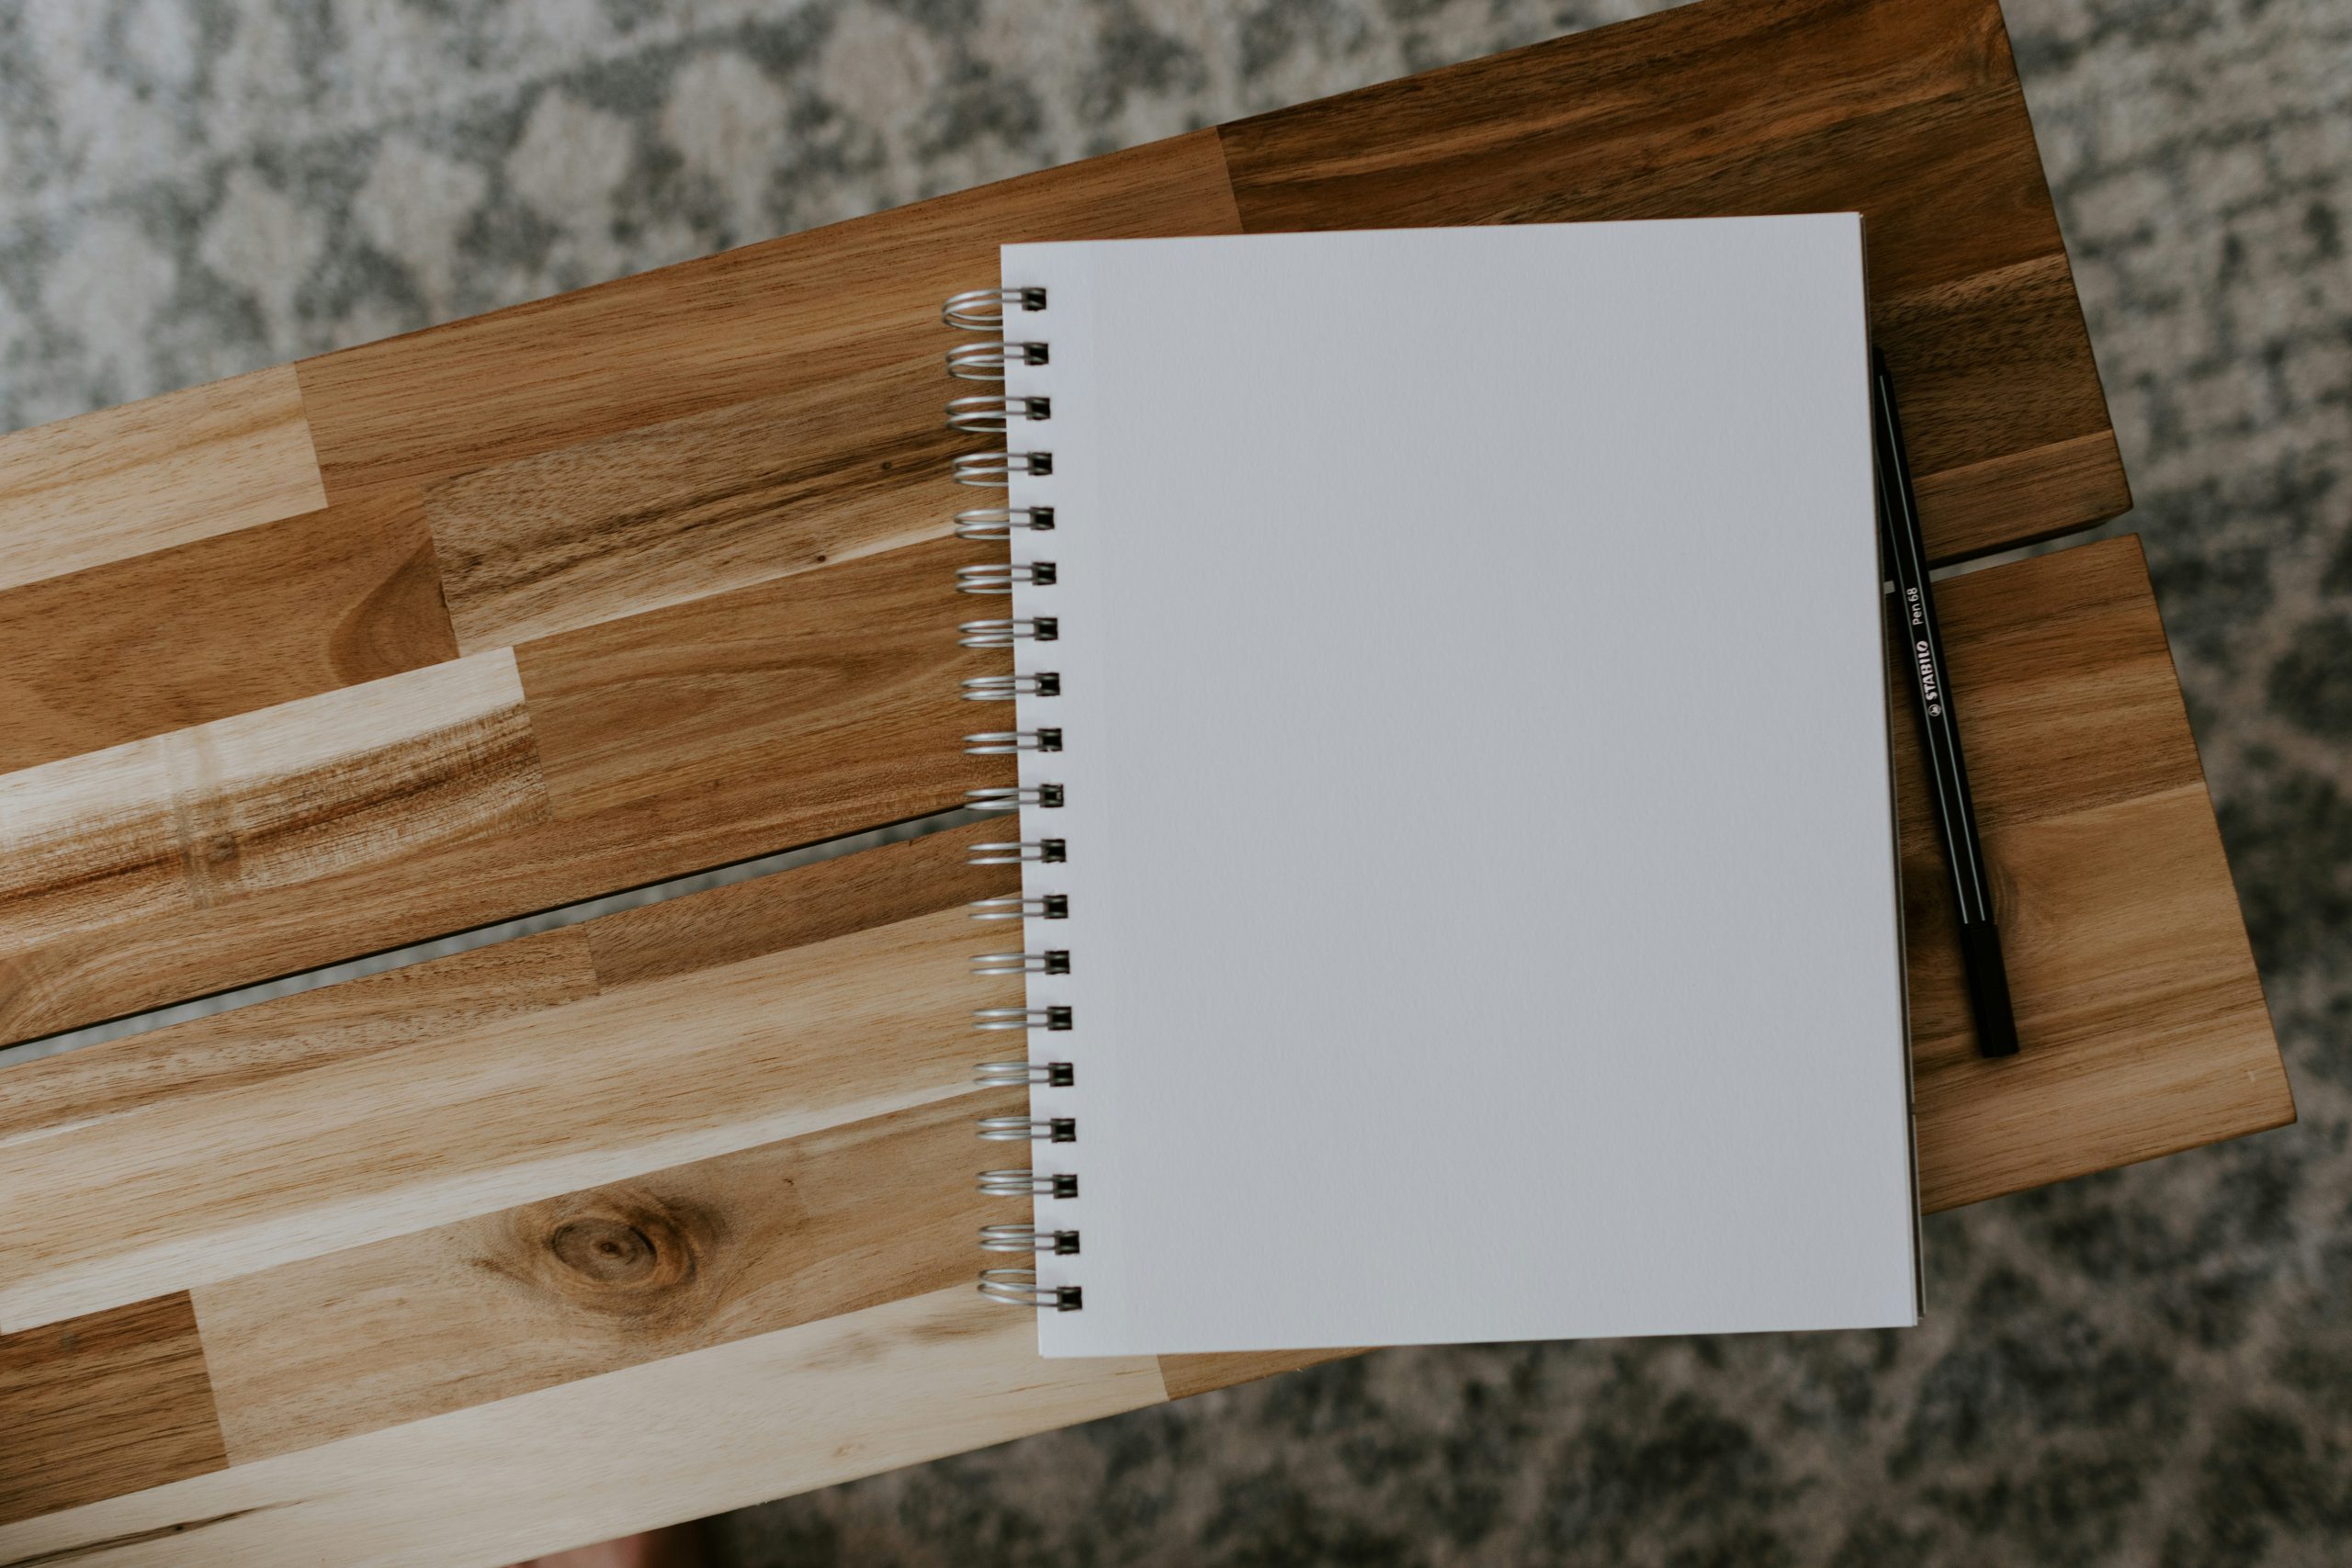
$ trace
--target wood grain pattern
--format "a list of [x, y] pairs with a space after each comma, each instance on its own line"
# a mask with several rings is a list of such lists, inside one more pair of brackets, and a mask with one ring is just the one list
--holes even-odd
[[243, 1006], [121, 1040], [40, 1057], [5, 1068], [6, 1095], [0, 1098], [0, 1145], [121, 1116], [149, 1116], [162, 1103], [266, 1081], [462, 1032], [473, 1026], [594, 995], [599, 983], [588, 937], [566, 927], [305, 992]]
[[2138, 541], [2128, 536], [1940, 584], [1950, 667], [2017, 1005], [2022, 1054], [1999, 1062], [1975, 1056], [1948, 882], [1920, 782], [1914, 728], [1896, 728], [1920, 1180], [1928, 1207], [1955, 1205], [2289, 1122], [2295, 1112]]
[[[1012, 780], [1006, 759], [967, 759], [960, 748], [975, 710], [957, 697], [960, 678], [1000, 667], [1002, 657], [957, 648], [953, 570], [974, 548], [947, 539], [834, 566], [0, 777], [0, 800], [24, 803], [0, 820], [0, 845], [20, 852], [0, 870], [0, 935], [17, 942], [0, 960], [0, 1030], [15, 1040], [953, 807], [969, 786]], [[300, 813], [300, 859], [267, 860], [268, 836], [243, 818], [266, 807]], [[206, 772], [232, 762], [253, 777], [224, 792]], [[360, 734], [384, 742], [365, 757], [336, 749]], [[495, 714], [477, 721], [467, 715], [496, 687]]]
[[432, 540], [414, 491], [397, 491], [85, 569], [0, 593], [0, 706], [10, 717], [0, 732], [0, 773], [230, 716], [456, 658], [458, 648], [443, 604]]
[[45, 998], [62, 991], [81, 998], [83, 1016], [104, 1016], [109, 1002], [141, 995], [137, 984], [125, 985], [119, 930], [165, 927], [175, 918], [233, 927], [243, 900], [288, 892], [541, 819], [546, 803], [511, 653], [500, 652], [425, 669], [0, 776], [0, 1012], [39, 1020]]
[[35, 581], [316, 509], [326, 503], [296, 372], [279, 367], [0, 437], [0, 590]]
[[[298, 369], [326, 485], [335, 495], [393, 482], [424, 483], [747, 400], [797, 394], [805, 408], [821, 405], [843, 378], [894, 366], [940, 365], [939, 302], [950, 292], [994, 278], [998, 244], [1025, 240], [1233, 232], [1237, 221], [1216, 137], [1205, 130], [309, 361]], [[937, 426], [937, 382], [912, 429]]]
[[0, 1151], [0, 1190], [46, 1189], [53, 1209], [12, 1229], [2, 1254], [16, 1270], [0, 1278], [0, 1325], [14, 1325], [150, 1292], [162, 1279], [192, 1283], [963, 1092], [967, 1084], [967, 997], [906, 984], [906, 976], [956, 971], [970, 942], [962, 913], [951, 910], [776, 955], [506, 1019], [441, 1039], [164, 1107], [153, 1118], [119, 1118]]
[[0, 1568], [243, 1568], [333, 1562], [340, 1568], [482, 1568], [1158, 1403], [1165, 1394], [1150, 1359], [1040, 1361], [1031, 1323], [958, 1287], [658, 1360], [0, 1528]]
[[[1017, 999], [1018, 984], [974, 985], [961, 976], [971, 936], [959, 901], [1012, 886], [999, 872], [960, 866], [969, 828], [529, 938], [529, 961], [510, 961], [500, 996], [481, 995], [488, 957], [471, 953], [419, 965], [415, 973], [267, 1004], [250, 1023], [209, 1019], [68, 1054], [32, 1075], [0, 1135], [0, 1194], [41, 1193], [0, 1236], [0, 1328], [19, 1327], [227, 1278], [966, 1092], [970, 1037], [963, 1012], [977, 996]], [[741, 926], [700, 968], [662, 970], [662, 952], [718, 917]], [[620, 977], [582, 996], [580, 967], [599, 950], [621, 955]]]
[[951, 538], [526, 645], [516, 651], [556, 810], [565, 818], [596, 814], [626, 819], [626, 836], [651, 851], [719, 826], [729, 836], [760, 820], [773, 843], [794, 843], [960, 805], [965, 787], [1012, 779], [1000, 760], [966, 758], [961, 737], [983, 724], [958, 694], [962, 677], [996, 669], [1001, 659], [958, 648], [952, 629], [955, 568], [976, 558], [972, 547]]
[[238, 1463], [889, 1302], [971, 1283], [977, 1226], [1001, 1216], [1002, 1204], [976, 1193], [974, 1115], [1017, 1113], [1024, 1097], [999, 1091], [954, 1099], [307, 1260], [202, 1288], [195, 1297], [230, 1459]]
[[[1932, 556], [1944, 560], [2113, 516], [2130, 504], [2120, 464], [2086, 473], [2083, 442], [2110, 427], [1996, 0], [1705, 0], [1669, 12], [1227, 125], [1221, 130], [1244, 227], [1257, 231], [1858, 209], [1866, 215], [1874, 333], [1896, 371]], [[2046, 496], [2027, 477], [2049, 470], [2072, 481]]]
[[901, 361], [837, 377], [815, 399], [805, 391], [760, 399], [636, 428], [460, 476], [432, 486], [424, 502], [439, 546], [450, 615], [468, 650], [537, 638], [947, 534], [951, 511], [933, 482], [971, 443], [943, 425], [944, 379], [936, 355], [910, 355]]
[[193, 1313], [184, 1293], [0, 1337], [0, 1525], [220, 1469], [227, 1462]]

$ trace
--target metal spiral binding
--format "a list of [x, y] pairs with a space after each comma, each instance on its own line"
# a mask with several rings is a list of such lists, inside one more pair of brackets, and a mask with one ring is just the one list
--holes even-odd
[[[1000, 333], [1000, 339], [959, 344], [945, 355], [947, 375], [960, 381], [1003, 382], [1010, 368], [1050, 364], [1050, 344], [1033, 333], [1012, 333], [1013, 319], [1047, 311], [1047, 290], [1036, 287], [965, 290], [944, 301], [942, 319], [949, 327]], [[1053, 418], [1050, 398], [989, 393], [957, 397], [946, 405], [946, 424], [961, 434], [1005, 436], [1004, 448], [955, 457], [952, 478], [967, 486], [1009, 490], [1014, 479], [1051, 476], [1051, 451], [1012, 449], [1015, 431], [1032, 434]], [[957, 538], [986, 545], [1051, 532], [1058, 525], [1053, 507], [1007, 505], [965, 509], [954, 520]], [[979, 1274], [979, 1293], [1001, 1303], [1058, 1311], [1081, 1310], [1083, 1292], [1076, 1285], [1041, 1283], [1035, 1269], [987, 1269]], [[965, 594], [1000, 597], [1057, 584], [1053, 562], [997, 562], [959, 568], [956, 587]], [[1057, 617], [1029, 615], [967, 621], [957, 627], [960, 647], [992, 649], [1058, 640]], [[1078, 1229], [1004, 1224], [980, 1227], [983, 1250], [1067, 1257], [1081, 1250]], [[1077, 1197], [1079, 1183], [1075, 1174], [1009, 1169], [981, 1172], [980, 1192], [1031, 1202]], [[979, 1117], [977, 1135], [991, 1142], [1069, 1144], [1080, 1136], [1076, 1117], [1023, 1115]], [[975, 1068], [975, 1082], [991, 1088], [1068, 1089], [1077, 1081], [1070, 1061], [983, 1062]], [[966, 678], [959, 694], [972, 702], [1052, 699], [1062, 694], [1058, 672], [1035, 671]], [[1069, 1006], [976, 1008], [971, 1018], [977, 1031], [1064, 1034], [1075, 1027]], [[1064, 747], [1060, 727], [1035, 727], [967, 735], [966, 752], [978, 756], [1059, 753]], [[1066, 840], [1041, 838], [972, 844], [967, 857], [974, 865], [1053, 865], [1067, 861]], [[984, 812], [1014, 813], [1061, 807], [1063, 785], [1044, 783], [967, 790], [967, 807]], [[975, 976], [1067, 975], [1073, 963], [1069, 948], [978, 953], [971, 962]], [[974, 901], [970, 912], [975, 920], [1052, 920], [1069, 918], [1067, 895], [1024, 893]]]
[[990, 1196], [1076, 1198], [1079, 1191], [1078, 1179], [1073, 1175], [1052, 1175], [1036, 1173], [1027, 1168], [982, 1171], [979, 1176], [978, 1191]]
[[982, 1294], [1009, 1304], [1069, 1311], [1079, 1310], [1083, 1305], [1080, 1287], [1039, 1285], [1035, 1269], [991, 1269], [981, 1272], [979, 1289]]
[[973, 701], [1012, 700], [1018, 696], [1056, 696], [1061, 694], [1058, 673], [1046, 672], [1028, 675], [995, 675], [969, 678], [963, 681], [963, 696]]
[[1069, 918], [1068, 897], [1060, 895], [1046, 895], [1037, 897], [1009, 896], [978, 900], [971, 902], [969, 918], [976, 920], [1024, 919], [1057, 919]]
[[1001, 731], [980, 732], [966, 736], [966, 752], [971, 755], [1002, 755], [1026, 751], [1053, 752], [1062, 750], [1062, 732], [1057, 728], [1043, 728], [1034, 731]]
[[974, 1082], [982, 1087], [1007, 1087], [1038, 1085], [1061, 1088], [1072, 1087], [1076, 1081], [1072, 1064], [1062, 1062], [1032, 1063], [1025, 1061], [985, 1063], [975, 1067]]
[[1056, 784], [1031, 787], [995, 786], [969, 789], [966, 793], [966, 809], [988, 812], [1015, 811], [1025, 808], [1046, 809], [1062, 807], [1065, 796], [1063, 787]]
[[989, 1224], [980, 1227], [981, 1247], [989, 1251], [1073, 1255], [1080, 1251], [1079, 1233], [1068, 1230], [1042, 1230], [1031, 1225]]
[[971, 620], [959, 624], [959, 645], [967, 649], [1010, 648], [1019, 641], [1053, 641], [1058, 639], [1058, 621], [1053, 617], [1029, 617]]
[[1048, 345], [1043, 343], [979, 342], [959, 345], [945, 355], [949, 376], [968, 381], [1002, 381], [1009, 367], [1017, 364], [1029, 367], [1049, 364]]
[[1052, 507], [1031, 506], [968, 509], [956, 513], [955, 530], [956, 536], [968, 541], [982, 542], [1008, 539], [1014, 530], [1039, 532], [1051, 531], [1055, 525], [1055, 514]]

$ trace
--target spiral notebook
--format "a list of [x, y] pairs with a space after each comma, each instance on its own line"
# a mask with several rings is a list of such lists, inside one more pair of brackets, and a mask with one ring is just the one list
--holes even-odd
[[949, 324], [985, 330], [948, 355], [965, 388], [950, 423], [977, 436], [955, 477], [1006, 493], [965, 513], [967, 645], [1009, 649], [1009, 673], [975, 679], [975, 750], [1017, 752], [1019, 789], [980, 793], [1010, 829], [976, 854], [1022, 861], [1023, 894], [977, 908], [980, 970], [1023, 973], [1026, 1005], [977, 1010], [1001, 1050], [981, 1080], [1028, 1085], [1028, 1114], [984, 1123], [982, 1190], [1002, 1200], [983, 1291], [1035, 1311], [1044, 1354], [1077, 1356], [1907, 1325], [1917, 1315], [1916, 1201], [1873, 493], [1860, 219], [1843, 215], [1006, 245], [999, 286], [952, 300]]

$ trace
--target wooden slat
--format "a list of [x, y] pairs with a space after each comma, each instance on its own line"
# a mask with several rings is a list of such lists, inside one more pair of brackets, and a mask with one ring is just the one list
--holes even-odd
[[231, 1461], [238, 1463], [785, 1327], [972, 1282], [975, 1230], [1003, 1208], [975, 1191], [974, 1115], [1018, 1113], [1023, 1097], [999, 1090], [951, 1100], [205, 1286], [195, 1298]]
[[7, 964], [20, 970], [40, 943], [153, 914], [229, 905], [244, 893], [291, 885], [538, 817], [545, 805], [512, 656], [501, 651], [0, 776], [0, 937], [17, 950]]
[[318, 1066], [347, 1062], [595, 994], [599, 982], [590, 943], [579, 931], [560, 930], [510, 941], [305, 992], [225, 1010], [96, 1047], [63, 1052], [7, 1066], [0, 1104], [0, 1148], [9, 1141], [126, 1115], [152, 1114], [161, 1103], [284, 1077]]
[[[298, 368], [327, 487], [337, 495], [394, 482], [423, 484], [734, 403], [789, 394], [797, 410], [820, 410], [846, 378], [921, 363], [936, 370], [943, 349], [937, 307], [949, 291], [994, 282], [998, 244], [1025, 240], [1230, 232], [1238, 226], [1216, 134], [1205, 130], [309, 361]], [[500, 575], [530, 578], [559, 563], [565, 544], [526, 522], [503, 541], [511, 559]], [[890, 404], [904, 416], [876, 427], [935, 430], [943, 397], [937, 378], [920, 397]], [[601, 603], [613, 586], [603, 580], [586, 588]], [[792, 466], [788, 427], [777, 458]], [[669, 526], [692, 526], [689, 512]]]
[[1150, 1359], [1039, 1360], [1030, 1321], [959, 1287], [661, 1359], [0, 1529], [0, 1568], [71, 1563], [76, 1568], [243, 1568], [330, 1562], [344, 1568], [484, 1568], [1160, 1402], [1165, 1393]]
[[[937, 540], [463, 660], [0, 778], [0, 800], [26, 803], [0, 818], [0, 935], [15, 939], [0, 961], [0, 1031], [17, 1040], [960, 805], [965, 788], [1012, 780], [1007, 760], [966, 758], [959, 738], [976, 723], [959, 679], [1001, 667], [1002, 657], [957, 648], [953, 572], [971, 547]], [[333, 757], [272, 783], [266, 801], [304, 814], [299, 855], [278, 855], [270, 876], [252, 875], [268, 826], [192, 809], [222, 792], [200, 784], [217, 754], [255, 776], [284, 772], [336, 734], [374, 737], [378, 750]], [[483, 732], [465, 716], [493, 687], [499, 705]]]
[[226, 1461], [189, 1298], [179, 1294], [0, 1337], [0, 1524], [29, 1517], [219, 1470]]
[[[0, 1329], [21, 1326], [179, 1290], [966, 1092], [970, 1052], [965, 1010], [979, 998], [1018, 998], [1018, 982], [972, 983], [962, 975], [971, 933], [960, 902], [1012, 886], [1002, 872], [961, 864], [969, 828], [545, 933], [498, 1007], [478, 994], [483, 954], [434, 961], [401, 987], [393, 977], [257, 1005], [239, 1023], [207, 1020], [66, 1054], [25, 1078], [0, 1138], [0, 1193], [38, 1194], [0, 1234]], [[666, 967], [662, 956], [712, 919], [732, 916], [741, 929], [699, 968]], [[601, 951], [619, 954], [615, 978], [580, 996], [579, 966]], [[206, 1048], [234, 1045], [234, 1059], [206, 1057]]]
[[[50, 578], [0, 594], [0, 773], [219, 719], [456, 658], [458, 648], [442, 601], [432, 541], [413, 491], [395, 491]], [[0, 532], [10, 522], [0, 502]]]
[[551, 796], [560, 817], [620, 817], [605, 825], [667, 865], [684, 866], [718, 859], [701, 841], [731, 847], [750, 827], [770, 844], [797, 843], [960, 805], [965, 787], [1012, 779], [1002, 765], [964, 756], [962, 735], [982, 726], [959, 694], [962, 677], [999, 669], [1002, 659], [957, 647], [956, 568], [977, 558], [972, 546], [948, 538], [526, 644], [516, 653]]
[[2295, 1111], [2138, 541], [2130, 536], [1951, 581], [1938, 588], [1948, 633], [1948, 659], [2017, 1006], [2022, 1053], [1996, 1062], [1975, 1055], [1944, 862], [1931, 828], [1908, 715], [1896, 729], [1921, 1190], [1931, 1209], [1963, 1203], [2290, 1122]]
[[[1996, 0], [1703, 0], [1663, 14], [1231, 124], [1221, 130], [1244, 227], [1258, 231], [1859, 209], [1866, 215], [1873, 325], [1900, 388], [1931, 553], [1944, 560], [2083, 525], [2129, 506], [2099, 385]], [[2042, 475], [2068, 481], [2045, 493]]]
[[12, 588], [320, 508], [326, 502], [294, 369], [280, 367], [0, 437], [0, 589]]

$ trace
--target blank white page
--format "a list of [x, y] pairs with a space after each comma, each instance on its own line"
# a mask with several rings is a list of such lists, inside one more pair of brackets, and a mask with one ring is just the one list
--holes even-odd
[[1006, 246], [1002, 282], [1047, 290], [1044, 310], [1012, 312], [1008, 336], [1048, 344], [1047, 364], [1014, 370], [1007, 390], [1050, 400], [1046, 421], [1015, 423], [1012, 448], [1051, 453], [1051, 476], [1016, 480], [1012, 502], [1055, 508], [1054, 530], [1016, 536], [1015, 560], [1054, 562], [1055, 581], [1018, 592], [1013, 614], [1056, 619], [1058, 639], [1020, 645], [1019, 669], [1058, 673], [1064, 694], [1019, 702], [1021, 728], [1061, 729], [1062, 750], [1023, 757], [1023, 783], [1062, 784], [1066, 805], [1021, 814], [1022, 838], [1062, 840], [1067, 861], [1026, 867], [1026, 890], [1069, 897], [1069, 919], [1029, 922], [1024, 946], [1070, 953], [1069, 974], [1032, 977], [1031, 1006], [1069, 1006], [1071, 1028], [1030, 1035], [1032, 1059], [1073, 1063], [1074, 1086], [1033, 1092], [1034, 1115], [1075, 1119], [1075, 1140], [1034, 1145], [1037, 1168], [1080, 1177], [1078, 1196], [1035, 1202], [1039, 1225], [1080, 1232], [1078, 1255], [1039, 1258], [1041, 1279], [1081, 1288], [1081, 1308], [1038, 1314], [1046, 1355], [1127, 1354], [1912, 1324], [1917, 1309], [1907, 1068], [1872, 483], [1860, 218], [1835, 215]]

